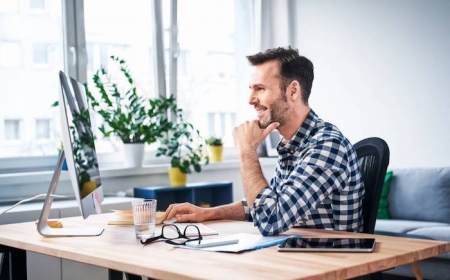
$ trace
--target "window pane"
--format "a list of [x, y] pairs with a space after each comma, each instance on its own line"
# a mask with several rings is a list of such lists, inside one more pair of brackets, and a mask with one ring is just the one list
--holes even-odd
[[36, 122], [36, 138], [39, 139], [50, 139], [50, 120], [48, 119], [37, 119]]
[[30, 8], [33, 9], [40, 10], [44, 10], [45, 8], [45, 0], [29, 0], [30, 2]]
[[178, 97], [180, 106], [184, 109], [186, 118], [194, 124], [201, 132], [204, 137], [212, 136], [223, 137], [225, 146], [233, 146], [232, 129], [236, 124], [236, 119], [238, 96], [238, 88], [236, 75], [237, 61], [245, 58], [238, 49], [244, 47], [244, 53], [250, 54], [251, 41], [245, 42], [237, 42], [238, 35], [243, 34], [251, 39], [250, 24], [246, 25], [241, 23], [251, 17], [242, 18], [243, 11], [236, 12], [242, 5], [234, 5], [241, 1], [219, 0], [215, 1], [201, 0], [191, 0], [189, 1], [178, 1], [178, 18], [180, 53], [178, 61]]
[[[11, 157], [56, 155], [60, 134], [59, 109], [50, 107], [58, 98], [60, 89], [58, 77], [58, 71], [64, 68], [63, 54], [62, 13], [61, 0], [45, 0], [42, 5], [37, 1], [26, 0], [20, 1], [2, 1], [1, 9], [14, 10], [16, 6], [21, 7], [14, 13], [0, 13], [1, 26], [6, 28], [0, 28], [0, 75], [1, 79], [0, 88], [0, 115], [1, 127], [5, 132], [5, 137], [0, 137], [0, 157]], [[42, 133], [36, 131], [37, 119], [44, 120], [51, 120], [54, 125], [47, 127], [50, 131], [45, 133], [50, 139], [46, 141], [37, 141]], [[50, 13], [30, 13], [30, 8], [39, 8], [43, 6]], [[9, 143], [5, 146], [3, 141], [20, 138], [20, 143]], [[37, 63], [46, 63], [45, 67], [35, 67]], [[5, 120], [21, 120], [18, 126], [17, 121], [11, 122]]]
[[47, 44], [40, 43], [36, 43], [34, 44], [33, 45], [33, 62], [36, 64], [47, 64], [49, 63], [48, 48]]
[[[84, 2], [86, 39], [88, 62], [88, 66], [87, 76], [90, 90], [97, 95], [92, 80], [93, 74], [102, 66], [106, 68], [110, 73], [113, 81], [122, 81], [124, 86], [125, 81], [116, 64], [109, 57], [112, 55], [120, 57], [126, 61], [139, 93], [148, 97], [152, 97], [156, 96], [154, 89], [153, 64], [152, 52], [152, 34], [151, 1], [147, 0], [135, 0], [131, 1], [115, 0], [90, 0]], [[104, 139], [100, 132], [95, 131], [98, 140], [96, 143], [98, 152], [110, 152], [120, 147], [118, 139], [112, 138], [108, 140]], [[100, 117], [96, 116], [93, 125], [97, 127], [100, 125]], [[104, 11], [107, 6], [107, 12]]]
[[5, 130], [5, 140], [13, 141], [17, 140], [21, 140], [21, 121], [19, 120], [5, 120], [4, 124]]

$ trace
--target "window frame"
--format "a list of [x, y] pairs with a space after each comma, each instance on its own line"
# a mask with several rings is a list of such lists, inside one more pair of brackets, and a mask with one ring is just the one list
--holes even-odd
[[[23, 126], [24, 120], [21, 118], [5, 118], [4, 120], [3, 118], [3, 123], [2, 128], [4, 137], [3, 139], [6, 145], [11, 145], [18, 144], [22, 143], [24, 136], [24, 131]], [[12, 122], [14, 125], [17, 124], [17, 127], [15, 127], [18, 131], [18, 138], [16, 139], [7, 139], [6, 134], [7, 136], [6, 129], [6, 124], [8, 121]]]

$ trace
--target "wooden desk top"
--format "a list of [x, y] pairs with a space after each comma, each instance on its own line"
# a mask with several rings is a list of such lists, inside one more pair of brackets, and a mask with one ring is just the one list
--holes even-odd
[[[450, 251], [450, 243], [446, 242], [373, 235], [369, 236], [376, 238], [377, 244], [374, 253], [301, 253], [277, 252], [277, 246], [238, 254], [179, 249], [163, 242], [143, 246], [135, 238], [133, 226], [106, 225], [110, 214], [93, 215], [84, 221], [81, 217], [62, 219], [65, 227], [79, 227], [100, 226], [106, 229], [99, 237], [67, 237], [45, 238], [38, 234], [35, 224], [31, 222], [27, 223], [0, 225], [0, 244], [8, 246], [90, 264], [98, 266], [159, 279], [315, 279], [341, 279], [354, 277], [431, 257]], [[259, 233], [252, 223], [231, 221], [204, 222], [219, 232], [220, 236], [236, 233]], [[292, 229], [286, 234], [297, 234], [307, 237], [368, 237], [369, 235], [362, 234], [305, 229]]]

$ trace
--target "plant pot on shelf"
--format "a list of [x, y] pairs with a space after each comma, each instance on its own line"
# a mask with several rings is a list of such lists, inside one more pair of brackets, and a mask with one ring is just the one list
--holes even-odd
[[211, 154], [210, 158], [210, 162], [220, 162], [222, 161], [223, 151], [223, 146], [213, 146], [211, 145], [209, 146]]
[[145, 143], [125, 143], [124, 142], [123, 147], [124, 166], [128, 168], [132, 168], [141, 167], [143, 162]]
[[173, 187], [179, 187], [186, 186], [187, 182], [187, 176], [188, 174], [181, 172], [181, 170], [177, 167], [169, 167], [169, 177], [170, 185]]

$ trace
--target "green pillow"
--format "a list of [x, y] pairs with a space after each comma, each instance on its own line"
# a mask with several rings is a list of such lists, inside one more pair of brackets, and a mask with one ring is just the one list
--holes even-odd
[[387, 172], [385, 177], [383, 186], [380, 200], [377, 215], [377, 219], [389, 219], [388, 205], [388, 201], [387, 198], [389, 193], [390, 187], [390, 181], [393, 175], [393, 171], [388, 171], [390, 172]]

